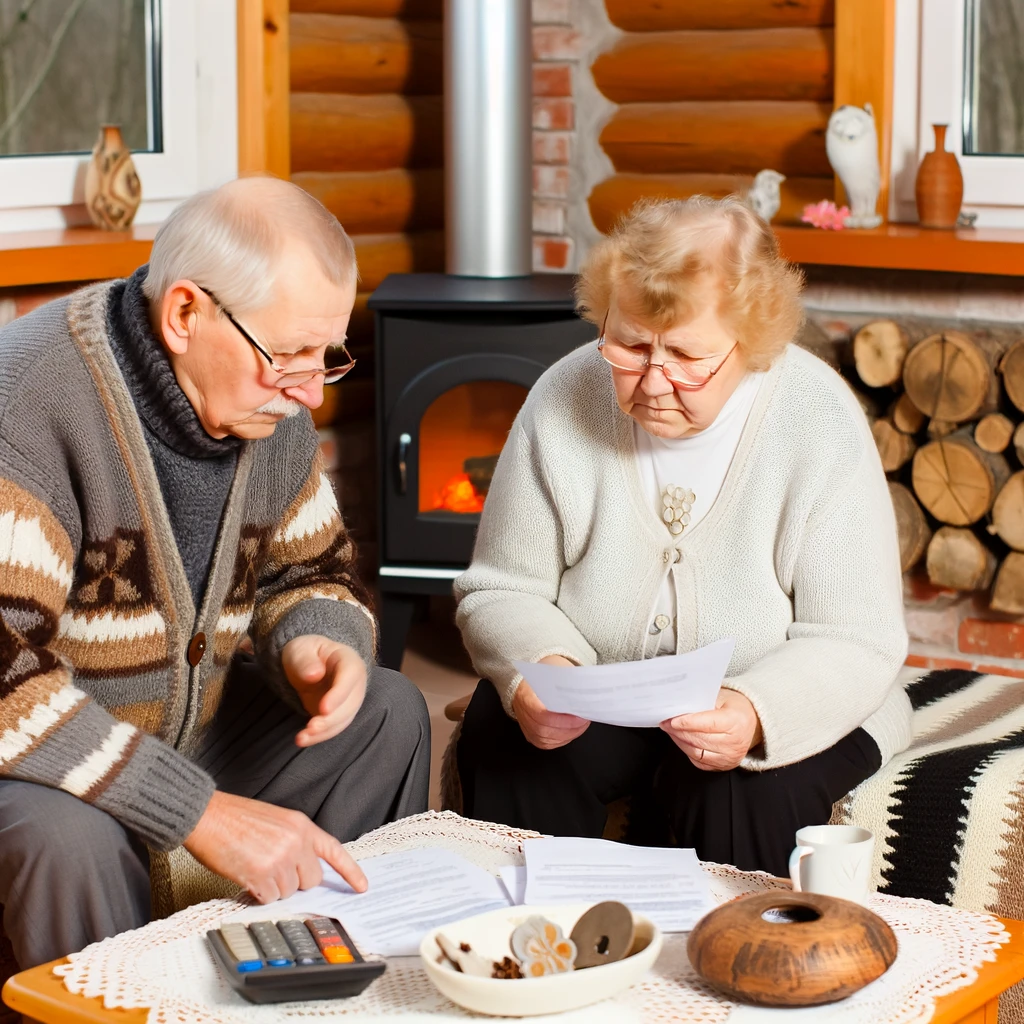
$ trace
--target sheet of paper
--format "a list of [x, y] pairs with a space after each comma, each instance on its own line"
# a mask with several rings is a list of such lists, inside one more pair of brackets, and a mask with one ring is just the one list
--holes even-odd
[[659, 657], [642, 661], [587, 667], [563, 667], [515, 661], [513, 663], [549, 710], [574, 715], [605, 724], [632, 727], [657, 727], [661, 722], [674, 716], [713, 708], [733, 651], [736, 639], [729, 637], [685, 654]]
[[365, 893], [358, 894], [331, 868], [323, 861], [324, 879], [321, 885], [295, 894], [268, 907], [275, 917], [285, 914], [311, 913], [338, 917], [362, 952], [393, 956], [416, 955], [423, 936], [433, 928], [451, 921], [509, 906], [509, 901], [500, 880], [449, 850], [428, 848], [384, 855], [359, 861], [370, 885]]
[[666, 932], [687, 931], [715, 905], [708, 883], [693, 849], [637, 847], [598, 839], [568, 838], [524, 839], [527, 879], [525, 904], [554, 904], [616, 900], [649, 918]]
[[510, 902], [514, 905], [522, 905], [525, 901], [525, 896], [527, 875], [525, 866], [513, 865], [507, 865], [500, 868], [500, 877], [508, 895]]

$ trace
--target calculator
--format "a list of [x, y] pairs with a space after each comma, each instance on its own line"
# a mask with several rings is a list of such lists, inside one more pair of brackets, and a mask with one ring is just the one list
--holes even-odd
[[343, 998], [358, 995], [387, 969], [384, 961], [365, 961], [337, 918], [311, 917], [304, 920], [295, 919], [246, 923], [232, 922], [207, 932], [207, 938], [222, 972], [229, 984], [247, 1000], [257, 1003]]

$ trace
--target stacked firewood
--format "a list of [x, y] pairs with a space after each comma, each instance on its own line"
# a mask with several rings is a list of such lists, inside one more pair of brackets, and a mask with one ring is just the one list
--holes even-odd
[[844, 370], [862, 400], [888, 478], [899, 530], [902, 566], [906, 573], [922, 562], [933, 585], [960, 591], [990, 590], [990, 607], [997, 611], [1024, 615], [1024, 338], [982, 330], [967, 332], [948, 330], [916, 337], [902, 325], [887, 320], [868, 323], [856, 331]]

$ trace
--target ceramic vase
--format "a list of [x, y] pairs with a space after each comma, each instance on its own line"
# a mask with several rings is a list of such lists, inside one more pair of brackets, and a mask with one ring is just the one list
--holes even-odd
[[85, 186], [85, 200], [90, 219], [98, 227], [110, 230], [123, 230], [130, 226], [141, 201], [141, 186], [130, 152], [123, 139], [120, 127], [116, 125], [102, 125], [86, 171]]
[[955, 227], [963, 197], [963, 178], [956, 156], [944, 148], [946, 125], [937, 124], [932, 126], [935, 136], [935, 149], [925, 155], [917, 173], [915, 191], [919, 222], [923, 227], [949, 229]]

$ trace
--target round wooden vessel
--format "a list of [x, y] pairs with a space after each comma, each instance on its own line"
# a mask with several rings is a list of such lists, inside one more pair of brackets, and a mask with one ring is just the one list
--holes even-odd
[[705, 916], [690, 934], [687, 949], [691, 964], [702, 979], [736, 1001], [776, 1007], [794, 1007], [824, 1004], [845, 998], [881, 976], [896, 959], [897, 940], [890, 926], [874, 913], [853, 902], [815, 894], [781, 891], [757, 894], [728, 903]]

